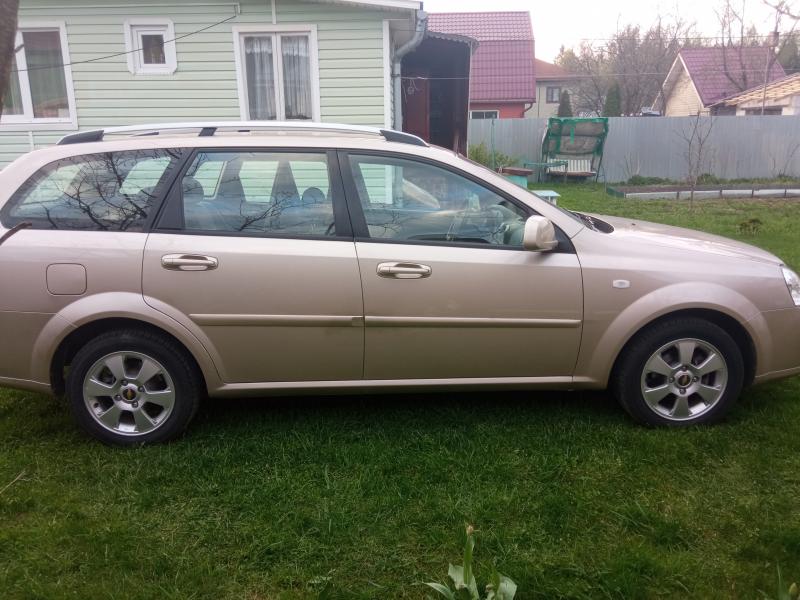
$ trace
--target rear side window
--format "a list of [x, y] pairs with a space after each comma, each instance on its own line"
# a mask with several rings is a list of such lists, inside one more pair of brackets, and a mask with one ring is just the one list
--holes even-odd
[[56, 161], [42, 168], [17, 191], [3, 209], [1, 216], [4, 226], [12, 226], [25, 221], [32, 223], [34, 228], [47, 229], [115, 231], [142, 231], [168, 181], [170, 173], [177, 162], [178, 150], [149, 149], [75, 156]]
[[254, 151], [250, 152], [199, 152], [181, 182], [185, 230], [198, 231], [245, 233], [256, 235], [317, 236], [336, 236], [327, 156], [323, 153]]

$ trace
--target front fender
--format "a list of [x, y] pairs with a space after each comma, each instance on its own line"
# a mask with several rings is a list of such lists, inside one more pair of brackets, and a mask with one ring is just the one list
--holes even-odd
[[736, 320], [748, 332], [755, 345], [757, 364], [769, 364], [771, 357], [771, 335], [763, 315], [753, 303], [739, 292], [715, 283], [706, 283], [693, 281], [669, 285], [652, 291], [638, 298], [613, 315], [609, 315], [609, 311], [592, 311], [591, 302], [587, 297], [583, 336], [575, 373], [575, 379], [600, 386], [606, 386], [615, 361], [621, 351], [634, 335], [650, 323], [668, 314], [685, 310], [698, 309], [712, 310], [726, 315]]
[[148, 305], [140, 294], [128, 292], [109, 292], [81, 298], [69, 304], [53, 316], [42, 329], [34, 344], [31, 360], [31, 372], [35, 380], [44, 382], [50, 380], [50, 368], [53, 357], [59, 346], [68, 335], [82, 326], [93, 322], [111, 318], [123, 318], [144, 322], [163, 330], [175, 337], [185, 346], [195, 359], [203, 372], [209, 389], [214, 389], [223, 384], [208, 348], [207, 341], [199, 330], [193, 331], [182, 323]]

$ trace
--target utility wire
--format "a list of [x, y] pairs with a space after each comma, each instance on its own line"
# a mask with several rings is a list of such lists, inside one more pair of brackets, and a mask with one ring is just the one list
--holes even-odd
[[[580, 79], [597, 79], [619, 77], [667, 76], [669, 71], [665, 72], [640, 72], [618, 73], [578, 74], [569, 74], [559, 77], [538, 78], [543, 81], [547, 79], [562, 81]], [[404, 80], [427, 80], [431, 81], [440, 80], [469, 80], [469, 77], [441, 77], [419, 76], [401, 76], [400, 78]], [[520, 75], [490, 75], [483, 77], [487, 80], [518, 80]], [[764, 69], [753, 69], [749, 70], [731, 69], [731, 75], [753, 73], [761, 74], [763, 77]], [[720, 69], [709, 69], [705, 70], [696, 70], [692, 73], [699, 74], [719, 73]]]
[[[59, 68], [76, 65], [96, 62], [130, 54], [140, 51], [140, 47], [129, 50], [79, 61], [49, 65], [45, 65], [20, 69], [12, 69], [11, 73], [17, 73], [38, 70]], [[704, 40], [717, 40], [722, 41], [748, 39], [748, 40], [767, 39], [771, 37], [770, 35], [757, 35], [751, 36], [688, 36], [681, 38], [675, 38], [673, 41], [687, 43]], [[234, 15], [207, 26], [173, 38], [164, 40], [165, 44], [189, 37], [236, 19], [239, 15]], [[578, 38], [574, 41], [582, 42], [619, 41], [643, 41], [644, 38], [629, 37], [625, 38], [618, 37], [616, 38]], [[629, 74], [619, 73], [617, 74], [607, 74], [602, 76], [615, 77], [657, 75], [664, 75], [668, 73], [639, 73]], [[423, 79], [427, 80], [468, 79], [456, 77], [445, 78], [441, 77], [421, 77], [407, 78], [403, 79]], [[342, 28], [338, 31], [363, 31], [363, 29], [354, 29]], [[414, 32], [414, 29], [392, 29], [398, 31]], [[569, 78], [594, 77], [590, 75], [585, 76], [579, 75], [574, 75]], [[762, 72], [762, 70], [745, 71], [737, 70], [737, 72]], [[501, 40], [505, 41], [535, 41], [533, 40]], [[22, 48], [24, 44], [15, 49], [15, 53]], [[788, 32], [783, 35], [791, 35], [795, 32]]]
[[[31, 67], [24, 69], [12, 69], [11, 73], [17, 73], [45, 69], [63, 68], [63, 67], [100, 61], [137, 52], [142, 49], [138, 48], [85, 60], [58, 64]], [[234, 15], [225, 19], [197, 30], [163, 41], [164, 45], [202, 32], [235, 19], [239, 15]]]

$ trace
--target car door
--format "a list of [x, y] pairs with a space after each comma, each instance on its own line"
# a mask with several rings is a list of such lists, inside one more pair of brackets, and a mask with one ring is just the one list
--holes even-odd
[[365, 379], [536, 378], [571, 377], [578, 352], [582, 318], [582, 278], [577, 258], [566, 236], [556, 251], [541, 254], [522, 249], [523, 222], [534, 211], [474, 178], [446, 166], [418, 158], [376, 153], [343, 152], [340, 157], [354, 228], [363, 289], [365, 316]]
[[357, 261], [350, 226], [341, 191], [336, 154], [323, 151], [236, 149], [198, 149], [190, 159], [173, 187], [158, 224], [146, 242], [142, 285], [146, 301], [162, 310], [187, 318], [205, 334], [224, 382], [320, 381], [361, 379], [363, 362], [363, 307]]

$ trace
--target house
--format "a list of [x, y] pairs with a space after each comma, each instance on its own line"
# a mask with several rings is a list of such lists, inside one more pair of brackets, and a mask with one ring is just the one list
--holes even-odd
[[[77, 3], [21, 0], [11, 88], [5, 99], [0, 126], [0, 167], [28, 150], [52, 144], [68, 132], [136, 123], [213, 120], [309, 120], [401, 128], [403, 103], [397, 100], [401, 91], [402, 57], [424, 41], [425, 15], [419, 0], [268, 0], [132, 2], [124, 0], [87, 0]], [[462, 104], [466, 122], [467, 99]]]
[[523, 11], [501, 12], [434, 13], [429, 16], [428, 31], [440, 34], [467, 36], [479, 42], [472, 57], [469, 92], [470, 118], [522, 118], [536, 99], [536, 83], [533, 64], [534, 44], [530, 14]]
[[765, 86], [760, 85], [720, 101], [715, 107], [720, 109], [725, 108], [734, 111], [736, 116], [761, 115], [800, 115], [800, 73], [796, 73], [774, 81]]
[[564, 89], [570, 93], [572, 102], [574, 103], [573, 92], [576, 82], [576, 77], [560, 66], [538, 59], [534, 58], [534, 66], [536, 82], [536, 102], [524, 115], [530, 118], [549, 118], [557, 115], [561, 93]]
[[399, 78], [395, 75], [394, 82], [399, 84], [403, 131], [415, 134], [434, 144], [467, 154], [467, 132], [469, 113], [470, 73], [473, 55], [479, 43], [473, 37], [436, 31], [430, 28], [431, 14], [428, 19], [422, 41], [400, 59], [401, 72]]
[[686, 116], [698, 114], [722, 114], [716, 107], [719, 101], [757, 85], [783, 78], [786, 74], [782, 67], [774, 58], [772, 49], [764, 46], [740, 47], [719, 47], [687, 48], [680, 51], [666, 77], [653, 107], [666, 116]]

